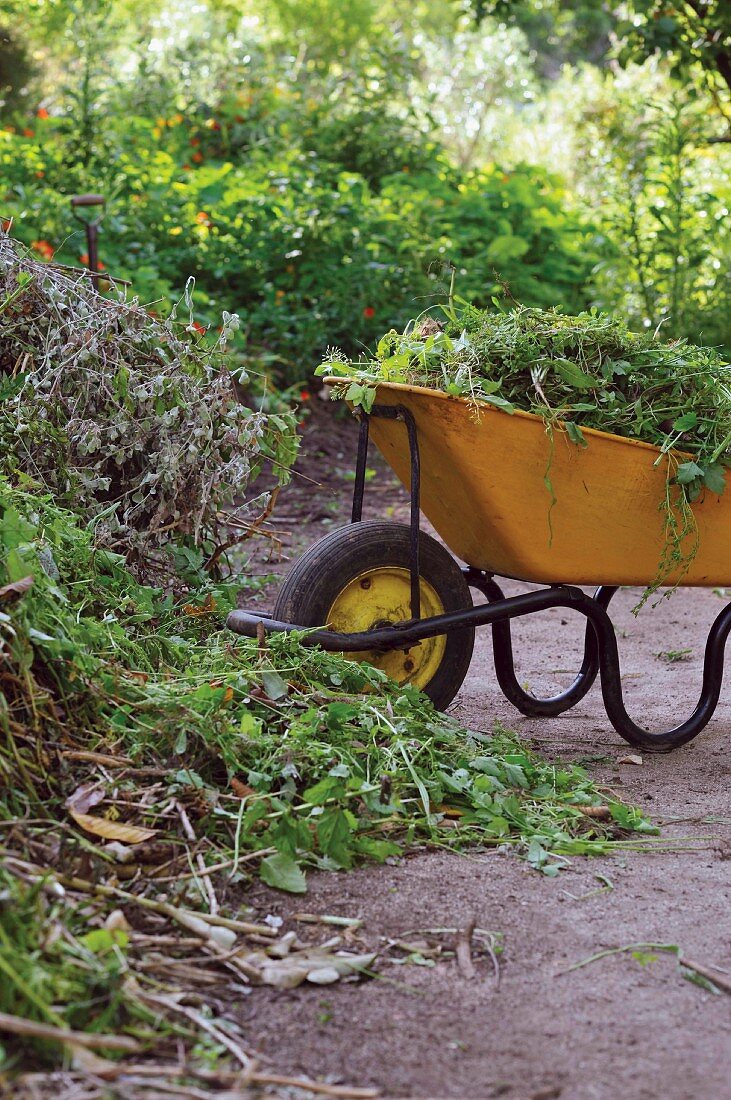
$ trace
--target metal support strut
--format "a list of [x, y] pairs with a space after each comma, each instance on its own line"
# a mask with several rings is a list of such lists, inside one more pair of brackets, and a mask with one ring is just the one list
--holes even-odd
[[[599, 670], [599, 654], [596, 634], [590, 622], [586, 624], [583, 662], [575, 679], [568, 689], [553, 697], [541, 698], [532, 695], [521, 688], [515, 673], [511, 631], [509, 621], [503, 620], [492, 624], [494, 666], [498, 683], [505, 697], [523, 714], [529, 717], [547, 717], [556, 716], [570, 709], [584, 697], [593, 685]], [[465, 568], [463, 572], [468, 584], [477, 589], [492, 603], [505, 599], [503, 592], [492, 576], [471, 568]], [[593, 598], [605, 611], [618, 588], [614, 587], [599, 587]]]
[[369, 412], [359, 411], [360, 426], [351, 518], [352, 523], [361, 522], [369, 438], [369, 423], [371, 417], [403, 421], [407, 429], [410, 457], [410, 599], [412, 619], [420, 619], [420, 597], [419, 541], [420, 531], [420, 456], [416, 423], [410, 411], [402, 405], [391, 406], [373, 405]]
[[[619, 735], [636, 748], [651, 752], [667, 752], [690, 741], [708, 724], [717, 707], [723, 679], [725, 646], [731, 629], [731, 604], [723, 608], [713, 623], [706, 642], [702, 686], [698, 703], [688, 720], [667, 731], [653, 733], [640, 727], [629, 716], [624, 705], [618, 649], [615, 631], [607, 609], [617, 587], [599, 587], [592, 598], [575, 586], [557, 585], [507, 598], [491, 575], [474, 568], [463, 569], [468, 584], [485, 595], [486, 603], [421, 620], [420, 615], [419, 543], [420, 539], [420, 459], [416, 424], [410, 411], [403, 406], [374, 405], [369, 412], [359, 410], [360, 428], [351, 522], [361, 522], [371, 416], [404, 422], [409, 440], [411, 501], [410, 540], [411, 619], [359, 633], [340, 633], [327, 629], [311, 629], [243, 611], [232, 611], [226, 625], [236, 632], [255, 638], [262, 627], [269, 632], [305, 631], [303, 645], [318, 645], [329, 651], [348, 653], [370, 650], [407, 649], [421, 641], [467, 627], [492, 626], [495, 672], [500, 687], [507, 699], [526, 716], [554, 716], [569, 710], [588, 693], [598, 674], [607, 717]], [[583, 660], [577, 676], [568, 689], [550, 698], [538, 698], [523, 690], [515, 675], [510, 620], [559, 607], [583, 615], [586, 620]]]

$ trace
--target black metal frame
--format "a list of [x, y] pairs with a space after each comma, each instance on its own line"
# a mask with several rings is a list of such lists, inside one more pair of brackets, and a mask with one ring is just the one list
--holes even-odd
[[[575, 586], [554, 585], [532, 592], [506, 598], [491, 574], [466, 566], [462, 571], [469, 586], [483, 593], [487, 603], [424, 619], [420, 619], [419, 550], [420, 522], [420, 463], [417, 427], [411, 412], [403, 406], [374, 405], [369, 412], [359, 411], [360, 427], [352, 510], [352, 523], [361, 521], [371, 416], [403, 421], [408, 434], [410, 457], [411, 513], [410, 524], [411, 620], [364, 632], [344, 634], [324, 629], [311, 630], [303, 641], [337, 653], [406, 648], [425, 639], [466, 627], [488, 625], [492, 627], [494, 663], [497, 681], [505, 697], [525, 716], [554, 716], [566, 712], [584, 698], [599, 674], [602, 694], [607, 715], [615, 730], [630, 744], [645, 751], [666, 752], [689, 742], [707, 725], [716, 710], [723, 680], [725, 645], [731, 629], [731, 604], [721, 609], [707, 636], [701, 694], [692, 715], [684, 722], [668, 731], [655, 733], [642, 729], [630, 718], [624, 705], [619, 657], [615, 631], [607, 609], [617, 587], [599, 587], [591, 598]], [[522, 689], [515, 674], [510, 620], [551, 608], [562, 608], [584, 616], [586, 624], [583, 660], [574, 682], [564, 692], [549, 698], [537, 698]], [[234, 610], [226, 620], [230, 629], [254, 637], [262, 625], [265, 631], [284, 632], [308, 629], [294, 624], [279, 622], [265, 615]]]

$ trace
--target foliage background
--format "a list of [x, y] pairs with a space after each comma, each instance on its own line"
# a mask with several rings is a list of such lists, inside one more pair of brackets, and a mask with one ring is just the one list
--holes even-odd
[[216, 1], [129, 4], [129, 0], [35, 0], [29, 5], [5, 4], [0, 80], [4, 86], [0, 136], [0, 211], [16, 236], [44, 257], [79, 266], [87, 252], [83, 230], [71, 217], [69, 197], [96, 189], [108, 198], [101, 257], [113, 274], [130, 279], [142, 304], [165, 316], [193, 274], [198, 325], [215, 330], [222, 308], [242, 315], [239, 361], [283, 389], [305, 380], [329, 344], [352, 355], [443, 297], [455, 269], [458, 293], [484, 307], [501, 288], [523, 304], [579, 310], [592, 304], [626, 313], [635, 327], [664, 325], [665, 335], [729, 346], [728, 88], [723, 79], [724, 6], [708, 5], [716, 46], [693, 53], [682, 16], [657, 15], [657, 5], [521, 4], [359, 0], [345, 7], [331, 0]]

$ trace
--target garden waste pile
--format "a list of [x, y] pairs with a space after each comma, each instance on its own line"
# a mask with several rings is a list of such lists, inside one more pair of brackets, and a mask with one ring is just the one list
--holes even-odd
[[[581, 768], [543, 764], [510, 733], [471, 734], [435, 712], [426, 697], [386, 681], [382, 673], [303, 646], [290, 635], [259, 642], [237, 638], [220, 628], [245, 579], [225, 574], [218, 548], [236, 526], [233, 493], [244, 494], [257, 467], [295, 453], [288, 418], [257, 418], [225, 396], [225, 380], [183, 332], [148, 319], [133, 305], [101, 300], [82, 279], [27, 261], [4, 242], [0, 307], [0, 429], [5, 446], [0, 487], [0, 1086], [39, 1096], [107, 1081], [128, 1088], [217, 1090], [249, 1084], [275, 1088], [286, 1079], [259, 1069], [233, 1009], [244, 985], [293, 984], [320, 965], [311, 949], [246, 909], [246, 886], [254, 875], [276, 888], [301, 894], [309, 868], [346, 869], [361, 859], [396, 859], [407, 845], [510, 845], [546, 874], [556, 874], [569, 856], [655, 842], [639, 813], [599, 793]], [[375, 964], [373, 957], [329, 946], [328, 972], [358, 973]], [[185, 465], [192, 439], [204, 457], [199, 481]], [[144, 436], [149, 464], [136, 463], [137, 442]], [[110, 439], [117, 415], [126, 424], [122, 438]], [[174, 472], [166, 465], [171, 445], [181, 461]], [[256, 527], [257, 518], [239, 521], [239, 535]], [[228, 484], [215, 478], [219, 460]]]
[[[354, 363], [332, 351], [317, 373], [353, 379], [347, 386], [336, 387], [334, 393], [368, 409], [379, 382], [415, 384], [483, 402], [509, 414], [518, 409], [541, 416], [551, 441], [559, 431], [578, 447], [590, 446], [581, 429], [585, 427], [643, 441], [658, 447], [667, 475], [667, 493], [658, 506], [664, 509], [667, 545], [651, 590], [661, 585], [669, 575], [686, 570], [698, 548], [691, 504], [706, 490], [719, 495], [725, 489], [725, 470], [731, 463], [731, 366], [716, 349], [691, 345], [685, 340], [664, 343], [657, 332], [632, 333], [620, 319], [594, 310], [570, 317], [558, 311], [521, 307], [482, 310], [453, 297], [438, 317], [429, 315], [411, 323], [403, 333], [391, 331], [380, 339], [375, 356]], [[546, 472], [548, 510], [551, 496], [550, 465]]]

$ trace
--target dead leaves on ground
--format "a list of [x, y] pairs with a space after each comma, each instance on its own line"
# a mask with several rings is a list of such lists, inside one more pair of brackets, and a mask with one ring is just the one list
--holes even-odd
[[35, 582], [33, 576], [29, 575], [28, 576], [6, 584], [0, 587], [0, 602], [8, 602], [19, 598], [29, 590]]

